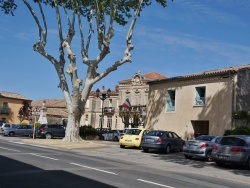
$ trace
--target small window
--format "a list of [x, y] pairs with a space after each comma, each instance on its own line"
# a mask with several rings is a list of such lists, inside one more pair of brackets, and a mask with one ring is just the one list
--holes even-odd
[[202, 106], [204, 106], [206, 101], [206, 87], [197, 87], [195, 88], [196, 92], [195, 101], [195, 105]]
[[167, 93], [167, 102], [166, 107], [167, 111], [175, 111], [175, 90], [168, 90]]
[[112, 116], [108, 116], [107, 123], [107, 127], [110, 128], [112, 127]]

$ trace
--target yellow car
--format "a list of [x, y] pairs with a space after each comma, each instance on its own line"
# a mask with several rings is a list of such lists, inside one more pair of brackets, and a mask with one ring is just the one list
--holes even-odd
[[119, 141], [120, 145], [120, 148], [124, 148], [126, 146], [136, 147], [140, 147], [141, 143], [141, 139], [143, 135], [145, 135], [148, 131], [147, 129], [139, 128], [134, 128], [130, 129], [127, 129], [124, 135], [121, 136]]

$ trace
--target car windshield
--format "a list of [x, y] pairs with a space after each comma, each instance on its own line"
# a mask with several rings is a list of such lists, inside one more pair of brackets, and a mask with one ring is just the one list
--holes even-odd
[[195, 140], [199, 140], [210, 141], [215, 137], [213, 136], [199, 136], [195, 138]]
[[139, 135], [141, 131], [140, 129], [128, 129], [126, 132], [126, 134], [133, 135]]
[[219, 143], [219, 144], [223, 145], [236, 146], [247, 146], [246, 142], [243, 140], [239, 138], [233, 137], [223, 137]]
[[124, 133], [124, 130], [119, 130], [119, 133]]

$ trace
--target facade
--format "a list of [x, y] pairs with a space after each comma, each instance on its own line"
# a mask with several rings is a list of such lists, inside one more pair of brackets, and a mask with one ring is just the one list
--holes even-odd
[[152, 129], [157, 129], [170, 130], [176, 132], [184, 139], [191, 139], [200, 134], [219, 135], [223, 135], [226, 129], [232, 129], [235, 125], [232, 117], [234, 112], [241, 110], [250, 111], [250, 65], [243, 65], [241, 66], [202, 72], [195, 74], [169, 78], [149, 82], [149, 96], [147, 110], [146, 127]]
[[[27, 103], [30, 107], [32, 99], [31, 100], [24, 96], [20, 94], [2, 91], [0, 91], [0, 120], [3, 121], [10, 123], [16, 123], [16, 124], [20, 123], [19, 115], [19, 111], [22, 106], [23, 108], [24, 103]], [[25, 123], [29, 123], [29, 120], [26, 119], [22, 122]]]
[[[139, 72], [134, 74], [131, 78], [118, 82], [119, 85], [113, 90], [111, 92], [110, 98], [104, 99], [104, 113], [103, 128], [114, 129], [122, 129], [136, 126], [144, 126], [143, 114], [143, 110], [146, 110], [146, 106], [148, 101], [148, 89], [149, 87], [147, 83], [150, 81], [155, 80], [166, 78], [166, 77], [160, 74], [155, 72], [148, 73], [143, 75]], [[96, 95], [95, 91], [92, 91], [90, 94], [88, 103], [85, 108], [86, 110], [83, 118], [82, 119], [83, 124], [92, 126], [96, 128], [100, 128], [102, 119], [102, 102]], [[126, 99], [129, 99], [131, 106], [130, 110], [126, 108], [122, 106]], [[103, 86], [102, 91], [104, 92], [106, 91]]]
[[[143, 114], [146, 115], [146, 107], [148, 100], [148, 89], [149, 87], [147, 83], [149, 81], [163, 79], [167, 77], [155, 72], [148, 73], [143, 75], [139, 72], [133, 75], [132, 78], [120, 81], [113, 91], [111, 89], [110, 97], [106, 98], [104, 102], [96, 96], [96, 91], [91, 91], [88, 99], [85, 106], [85, 112], [81, 119], [81, 125], [90, 125], [96, 128], [100, 128], [102, 123], [102, 128], [107, 129], [123, 129], [128, 127], [139, 126], [144, 126], [144, 121], [142, 117]], [[56, 122], [61, 123], [67, 120], [67, 112], [65, 102], [63, 99], [44, 99], [32, 102], [32, 108], [38, 107], [41, 108], [44, 101], [46, 102], [47, 116], [48, 123]], [[124, 108], [122, 105], [128, 97], [132, 107], [129, 109]], [[100, 95], [107, 94], [107, 89], [103, 86], [100, 91]], [[103, 111], [104, 118], [102, 118], [102, 109]]]

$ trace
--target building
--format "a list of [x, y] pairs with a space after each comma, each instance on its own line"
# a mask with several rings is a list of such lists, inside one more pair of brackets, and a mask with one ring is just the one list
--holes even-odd
[[[91, 91], [88, 99], [85, 106], [85, 112], [81, 119], [81, 125], [90, 125], [96, 128], [100, 128], [102, 123], [102, 127], [106, 129], [124, 129], [124, 126], [127, 127], [143, 125], [143, 120], [141, 116], [146, 114], [146, 107], [148, 100], [148, 86], [147, 82], [154, 80], [164, 79], [166, 77], [158, 73], [154, 72], [147, 73], [142, 75], [139, 70], [139, 72], [134, 74], [131, 78], [119, 82], [115, 89], [111, 90], [110, 96], [103, 101], [96, 96], [96, 90]], [[41, 107], [44, 100], [46, 103], [48, 124], [49, 122], [50, 124], [53, 119], [60, 123], [67, 118], [67, 112], [65, 102], [63, 99], [54, 100], [48, 99], [44, 99], [32, 102], [32, 107]], [[127, 98], [130, 100], [131, 105], [131, 109], [125, 109], [122, 105]], [[100, 91], [100, 95], [107, 94], [107, 88], [103, 86]], [[102, 118], [102, 109], [103, 111], [104, 118]]]
[[[26, 97], [20, 94], [2, 91], [0, 91], [0, 120], [3, 121], [10, 123], [20, 123], [19, 112], [20, 108], [21, 108], [25, 105], [23, 104], [27, 104], [27, 106], [30, 106], [32, 101]], [[25, 123], [29, 123], [29, 117], [27, 120], [27, 118], [23, 121], [21, 122]]]
[[[53, 124], [67, 124], [68, 113], [66, 107], [65, 100], [61, 99], [40, 99], [42, 100], [33, 101], [31, 104], [32, 108], [34, 109], [38, 109], [39, 113], [41, 113], [41, 108], [42, 108], [44, 104], [46, 108], [46, 114], [47, 122]], [[38, 113], [37, 117], [35, 117], [33, 116], [32, 122], [34, 123], [34, 121], [38, 122], [40, 116]], [[36, 120], [34, 119], [36, 118]]]
[[159, 129], [170, 130], [176, 132], [184, 139], [190, 139], [200, 134], [219, 135], [223, 135], [226, 129], [232, 129], [235, 125], [233, 115], [236, 112], [241, 110], [250, 111], [250, 64], [246, 65], [238, 66], [228, 68], [209, 71], [205, 71], [200, 73], [163, 79], [149, 82], [149, 96], [147, 110], [146, 127], [152, 129]]

